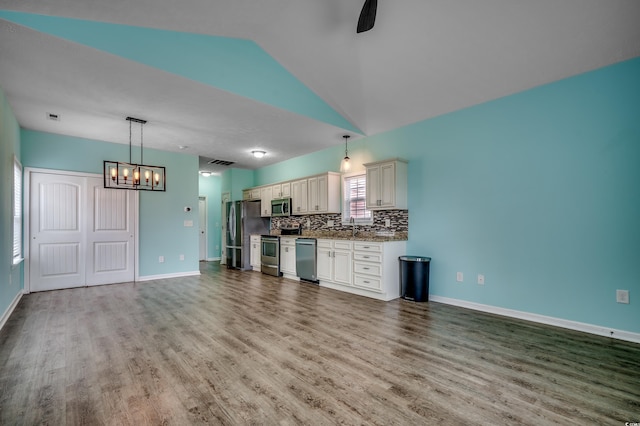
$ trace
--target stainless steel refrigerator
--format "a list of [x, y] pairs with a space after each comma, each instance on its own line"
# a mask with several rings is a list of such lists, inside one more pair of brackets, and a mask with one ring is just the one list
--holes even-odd
[[226, 203], [227, 222], [226, 248], [227, 267], [243, 270], [250, 269], [250, 235], [255, 234], [264, 235], [269, 234], [270, 218], [264, 218], [260, 216], [260, 201], [235, 201]]

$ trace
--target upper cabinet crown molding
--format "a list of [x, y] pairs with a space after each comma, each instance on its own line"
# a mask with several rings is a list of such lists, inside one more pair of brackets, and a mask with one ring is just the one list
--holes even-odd
[[387, 160], [368, 163], [364, 164], [366, 171], [366, 209], [371, 210], [400, 209], [407, 209], [407, 161], [396, 158]]

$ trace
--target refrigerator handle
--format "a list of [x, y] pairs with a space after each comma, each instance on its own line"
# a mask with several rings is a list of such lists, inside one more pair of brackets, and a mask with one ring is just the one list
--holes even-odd
[[233, 202], [230, 206], [230, 209], [228, 221], [228, 229], [230, 233], [231, 239], [231, 240], [235, 242], [236, 236], [236, 225], [235, 227], [236, 220], [236, 216], [235, 205]]

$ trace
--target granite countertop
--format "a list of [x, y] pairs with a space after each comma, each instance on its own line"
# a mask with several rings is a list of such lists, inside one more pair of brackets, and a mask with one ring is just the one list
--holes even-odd
[[[286, 235], [281, 237], [286, 238], [293, 238], [304, 237], [324, 239], [336, 239], [356, 241], [384, 242], [397, 241], [404, 241], [408, 240], [408, 234], [405, 232], [396, 232], [391, 235], [381, 235], [375, 232], [358, 232], [355, 237], [352, 235], [352, 231], [331, 231], [327, 230], [315, 231], [303, 230], [301, 235]], [[280, 230], [272, 230], [270, 235], [280, 235]]]

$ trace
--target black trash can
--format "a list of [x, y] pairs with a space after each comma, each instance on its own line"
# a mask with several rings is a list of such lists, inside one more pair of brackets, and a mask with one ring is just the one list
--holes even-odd
[[429, 281], [430, 257], [414, 256], [400, 256], [399, 261], [400, 283], [401, 297], [405, 299], [420, 302], [424, 302], [428, 301], [429, 289]]

